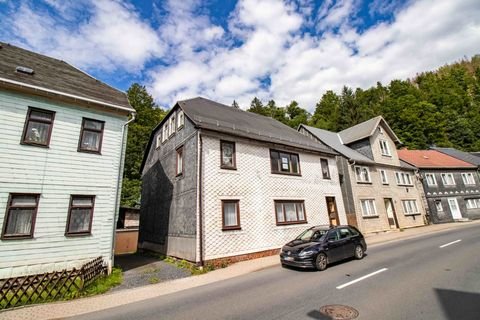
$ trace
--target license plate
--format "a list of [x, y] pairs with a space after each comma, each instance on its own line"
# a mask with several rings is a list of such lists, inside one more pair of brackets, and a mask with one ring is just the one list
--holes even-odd
[[284, 260], [288, 261], [292, 261], [295, 259], [292, 257], [284, 257]]

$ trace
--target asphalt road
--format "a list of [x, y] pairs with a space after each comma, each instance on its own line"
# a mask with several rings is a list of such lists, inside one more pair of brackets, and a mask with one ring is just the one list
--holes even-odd
[[332, 304], [346, 305], [358, 310], [358, 319], [435, 319], [480, 320], [480, 229], [475, 225], [370, 247], [365, 258], [359, 261], [352, 260], [339, 263], [322, 272], [306, 271], [273, 267], [239, 277], [144, 301], [81, 316], [74, 319], [282, 319], [332, 319], [319, 313], [319, 307]]

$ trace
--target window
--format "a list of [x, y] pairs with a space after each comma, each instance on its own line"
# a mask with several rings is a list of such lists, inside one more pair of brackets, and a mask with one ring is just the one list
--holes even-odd
[[235, 144], [234, 142], [224, 141], [220, 141], [221, 157], [221, 168], [226, 169], [236, 169], [236, 163]]
[[327, 159], [320, 159], [321, 165], [322, 175], [324, 179], [330, 179], [330, 174], [329, 170], [328, 161]]
[[480, 198], [478, 199], [467, 199], [466, 202], [466, 208], [469, 209], [475, 209], [480, 208]]
[[156, 137], [156, 146], [157, 150], [161, 145], [162, 141], [162, 136], [161, 132], [159, 132]]
[[307, 223], [306, 219], [304, 205], [304, 201], [290, 201], [276, 200], [275, 205], [276, 217], [277, 225], [283, 225], [301, 223]]
[[347, 228], [339, 228], [338, 231], [339, 231], [340, 239], [345, 239], [350, 237], [351, 235], [350, 230]]
[[96, 153], [100, 154], [101, 150], [103, 134], [104, 126], [104, 122], [85, 118], [83, 118], [79, 144], [78, 151], [83, 152], [87, 152]]
[[240, 223], [239, 200], [222, 200], [222, 230], [236, 230], [241, 229]]
[[175, 128], [176, 130], [175, 125], [176, 125], [175, 118], [175, 114], [172, 114], [169, 121], [170, 126], [169, 131], [169, 136], [173, 135], [175, 132]]
[[385, 170], [380, 170], [381, 180], [382, 184], [387, 185], [388, 185], [388, 183], [387, 174]]
[[437, 212], [443, 212], [443, 207], [441, 201], [442, 200], [435, 200], [435, 205]]
[[442, 173], [441, 175], [442, 181], [444, 185], [455, 185], [455, 181], [452, 173]]
[[95, 196], [87, 195], [72, 195], [70, 200], [70, 204], [65, 235], [85, 235], [91, 233], [91, 229], [93, 214]]
[[176, 164], [176, 176], [183, 175], [184, 171], [183, 152], [183, 146], [175, 150], [177, 151]]
[[474, 185], [475, 183], [474, 177], [472, 173], [462, 173], [462, 179], [465, 185]]
[[389, 156], [391, 156], [391, 153], [389, 147], [388, 141], [384, 140], [381, 140], [379, 141], [382, 155]]
[[435, 175], [432, 173], [426, 173], [425, 176], [426, 181], [428, 186], [435, 186], [437, 185]]
[[25, 144], [43, 146], [49, 146], [52, 129], [54, 120], [55, 112], [46, 110], [29, 107], [28, 110], [21, 143]]
[[168, 138], [169, 134], [168, 133], [168, 129], [169, 125], [167, 121], [166, 123], [164, 123], [163, 127], [162, 142], [165, 142]]
[[33, 236], [35, 223], [39, 200], [39, 194], [10, 194], [7, 206], [2, 233], [2, 239], [15, 238], [32, 238]]
[[416, 200], [402, 200], [402, 205], [404, 212], [405, 215], [410, 214], [418, 214], [419, 212], [416, 202]]
[[178, 111], [178, 118], [177, 122], [178, 120], [177, 127], [179, 131], [184, 125], [184, 112], [182, 111]]
[[361, 200], [362, 215], [365, 217], [373, 217], [377, 216], [376, 208], [374, 199], [363, 199], [365, 200]]
[[401, 172], [396, 172], [396, 179], [397, 185], [413, 185], [410, 174], [409, 173]]
[[363, 183], [367, 182], [371, 182], [370, 175], [368, 167], [362, 166], [355, 166], [355, 173], [357, 182], [363, 182]]
[[299, 158], [298, 154], [277, 151], [275, 150], [270, 150], [271, 163], [271, 167], [272, 173], [289, 174], [296, 175], [300, 175], [300, 171]]

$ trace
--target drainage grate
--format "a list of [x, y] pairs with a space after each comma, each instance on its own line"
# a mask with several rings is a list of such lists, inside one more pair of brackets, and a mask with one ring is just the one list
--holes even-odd
[[319, 310], [321, 314], [329, 317], [333, 320], [349, 320], [357, 318], [359, 314], [359, 312], [355, 309], [351, 307], [343, 305], [328, 305], [321, 307], [320, 310]]

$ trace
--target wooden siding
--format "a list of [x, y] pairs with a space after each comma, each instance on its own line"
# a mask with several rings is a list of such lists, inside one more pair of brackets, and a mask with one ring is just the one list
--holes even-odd
[[[0, 227], [4, 224], [5, 211], [9, 193], [41, 193], [33, 239], [19, 240], [0, 240], [0, 278], [54, 270], [61, 268], [77, 266], [87, 260], [100, 256], [110, 259], [115, 212], [115, 202], [118, 168], [121, 157], [122, 124], [126, 121], [126, 117], [61, 103], [57, 103], [52, 100], [19, 94], [0, 90]], [[28, 106], [49, 110], [56, 112], [49, 148], [45, 148], [20, 144]], [[72, 237], [65, 236], [70, 194], [96, 195], [91, 235]], [[106, 122], [102, 146], [102, 155], [77, 152], [82, 120], [82, 116]]]

